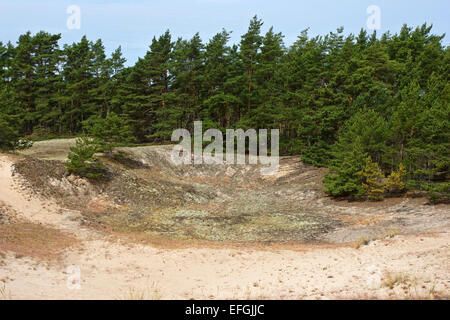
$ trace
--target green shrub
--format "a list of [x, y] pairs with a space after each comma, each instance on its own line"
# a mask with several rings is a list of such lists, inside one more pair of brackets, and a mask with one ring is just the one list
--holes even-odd
[[375, 161], [374, 163], [369, 155], [366, 159], [365, 169], [359, 172], [363, 180], [362, 185], [366, 193], [369, 200], [373, 200], [378, 201], [383, 199], [384, 194], [386, 190], [384, 179], [385, 178], [378, 165]]
[[330, 172], [325, 176], [323, 181], [325, 188], [325, 192], [330, 195], [336, 197], [344, 197], [361, 198], [365, 193], [365, 191], [361, 184], [362, 180], [361, 176], [357, 173], [364, 169], [364, 159], [366, 155], [362, 150], [361, 146], [357, 142], [352, 151], [343, 153], [338, 153], [336, 158], [330, 168]]
[[401, 193], [405, 191], [405, 184], [404, 179], [407, 173], [405, 167], [401, 163], [397, 171], [392, 171], [388, 178], [386, 182], [386, 190], [391, 194], [397, 194]]
[[450, 203], [450, 182], [447, 181], [445, 182], [424, 183], [419, 181], [414, 180], [410, 180], [407, 184], [407, 188], [411, 190], [421, 190], [424, 194], [429, 200], [431, 204], [446, 203]]
[[443, 203], [450, 203], [450, 182], [444, 182], [440, 183], [430, 184], [427, 191], [428, 191], [427, 195], [430, 202], [434, 204]]
[[106, 170], [104, 164], [93, 156], [98, 151], [98, 144], [91, 139], [86, 137], [82, 138], [78, 138], [76, 142], [76, 146], [70, 148], [71, 152], [68, 157], [68, 161], [66, 163], [66, 167], [70, 173], [72, 173], [81, 177], [84, 177], [92, 179], [98, 179], [104, 177]]

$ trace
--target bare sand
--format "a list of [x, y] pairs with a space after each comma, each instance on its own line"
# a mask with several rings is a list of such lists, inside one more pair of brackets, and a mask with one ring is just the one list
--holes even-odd
[[6, 252], [0, 260], [0, 299], [213, 299], [383, 299], [448, 298], [450, 294], [450, 236], [448, 232], [433, 234], [398, 236], [373, 241], [358, 248], [352, 244], [315, 246], [303, 245], [272, 248], [263, 248], [259, 246], [237, 247], [199, 247], [167, 248], [133, 243], [80, 226], [78, 211], [61, 209], [52, 199], [43, 199], [29, 193], [12, 174], [13, 159], [0, 155], [0, 204], [10, 209], [18, 218], [74, 234], [81, 244], [75, 248], [68, 248], [60, 261], [42, 261], [27, 257], [18, 257], [12, 252]]

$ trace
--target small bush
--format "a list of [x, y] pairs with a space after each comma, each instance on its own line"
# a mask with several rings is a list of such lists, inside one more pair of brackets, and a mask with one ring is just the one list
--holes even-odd
[[432, 204], [445, 203], [450, 203], [450, 182], [444, 182], [440, 183], [434, 183], [426, 184], [425, 187], [426, 193], [429, 200]]
[[337, 156], [330, 168], [330, 172], [324, 177], [323, 181], [326, 193], [334, 197], [350, 197], [356, 199], [360, 198], [365, 195], [365, 191], [361, 184], [362, 178], [359, 172], [364, 169], [364, 160], [367, 155], [363, 152], [360, 144], [356, 144], [352, 151], [345, 153], [337, 154]]
[[391, 173], [388, 177], [386, 184], [386, 190], [391, 194], [399, 194], [405, 191], [405, 184], [404, 179], [406, 175], [406, 171], [403, 165], [404, 164], [400, 164], [399, 169], [396, 171], [392, 171]]
[[428, 198], [431, 204], [450, 203], [450, 182], [425, 182], [414, 180], [408, 180], [405, 187], [409, 190], [418, 190], [418, 196], [424, 196]]
[[76, 146], [70, 148], [71, 152], [68, 157], [68, 162], [67, 160], [66, 167], [69, 172], [79, 176], [91, 179], [96, 179], [103, 178], [106, 172], [105, 166], [102, 162], [95, 158], [94, 159], [94, 155], [98, 150], [98, 145], [92, 140], [86, 137], [83, 137], [76, 140]]
[[366, 192], [368, 199], [377, 201], [382, 200], [385, 192], [386, 188], [384, 181], [384, 176], [379, 168], [377, 163], [372, 161], [370, 156], [367, 156], [366, 162], [364, 170], [359, 173], [362, 176], [363, 180], [362, 186]]

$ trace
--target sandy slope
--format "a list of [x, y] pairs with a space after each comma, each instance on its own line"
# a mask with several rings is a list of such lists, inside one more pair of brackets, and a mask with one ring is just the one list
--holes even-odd
[[[44, 201], [28, 194], [11, 174], [12, 159], [0, 155], [0, 202], [9, 206], [19, 215], [26, 219], [69, 231], [75, 234], [83, 244], [80, 249], [67, 251], [62, 263], [44, 263], [27, 258], [17, 259], [12, 253], [8, 254], [0, 268], [0, 287], [3, 280], [7, 291], [13, 299], [114, 299], [127, 298], [166, 299], [281, 298], [285, 299], [368, 298], [407, 298], [448, 297], [450, 293], [450, 266], [449, 233], [430, 235], [399, 236], [389, 239], [373, 241], [369, 245], [356, 249], [351, 246], [302, 246], [277, 249], [251, 248], [204, 248], [162, 249], [149, 246], [124, 243], [116, 239], [107, 239], [100, 233], [82, 228], [77, 223], [78, 212], [63, 210], [50, 200]], [[77, 279], [69, 265], [80, 269], [80, 288], [76, 289]], [[391, 289], [382, 283], [393, 283]]]

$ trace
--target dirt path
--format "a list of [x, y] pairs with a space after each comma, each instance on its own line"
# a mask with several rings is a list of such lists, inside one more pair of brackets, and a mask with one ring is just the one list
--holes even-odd
[[32, 222], [41, 223], [59, 228], [72, 230], [78, 226], [78, 223], [74, 222], [77, 212], [63, 209], [58, 206], [51, 200], [45, 201], [27, 193], [26, 188], [13, 179], [13, 162], [4, 156], [0, 156], [0, 201], [12, 208], [22, 217]]
[[374, 241], [357, 249], [351, 246], [300, 246], [283, 249], [241, 248], [203, 248], [163, 249], [150, 246], [125, 243], [119, 239], [107, 239], [100, 233], [80, 227], [77, 212], [61, 209], [51, 200], [44, 201], [22, 189], [16, 178], [12, 176], [12, 160], [0, 155], [0, 202], [8, 206], [25, 219], [68, 231], [76, 235], [83, 245], [77, 249], [67, 250], [62, 262], [54, 263], [39, 262], [26, 257], [19, 258], [8, 252], [0, 264], [0, 288], [4, 282], [3, 298], [24, 299], [160, 299], [229, 299], [268, 298], [279, 299], [375, 298], [448, 298], [450, 282], [450, 233], [421, 236], [417, 235], [398, 236], [388, 239]]

